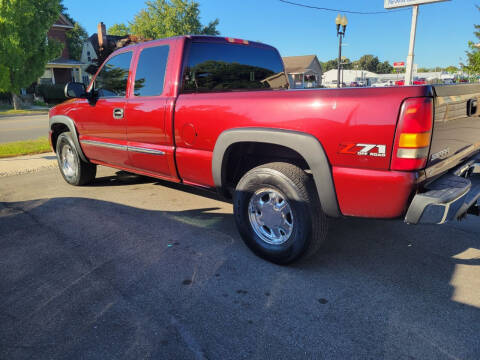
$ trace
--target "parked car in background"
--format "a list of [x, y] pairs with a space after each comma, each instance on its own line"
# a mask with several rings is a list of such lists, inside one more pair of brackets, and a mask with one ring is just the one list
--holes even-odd
[[[424, 78], [414, 78], [412, 82], [412, 85], [425, 85], [427, 84], [427, 80]], [[404, 86], [405, 84], [405, 83], [404, 79], [400, 80], [395, 81], [395, 85], [398, 86]]]
[[395, 82], [393, 80], [383, 79], [381, 81], [374, 83], [370, 86], [375, 87], [381, 87], [394, 86], [395, 84]]
[[232, 38], [197, 36], [180, 36], [121, 48], [108, 57], [87, 89], [82, 83], [68, 83], [64, 91], [69, 100], [51, 109], [49, 114], [50, 142], [57, 156], [60, 172], [68, 184], [79, 186], [95, 181], [97, 164], [214, 191], [233, 202], [234, 219], [245, 244], [256, 254], [274, 263], [287, 264], [305, 255], [314, 254], [327, 236], [327, 217], [400, 218], [411, 224], [425, 223], [438, 224], [480, 212], [476, 202], [480, 195], [480, 124], [476, 101], [480, 96], [480, 85], [433, 86], [429, 85], [407, 87], [289, 90], [282, 60], [277, 50], [265, 44]]
[[413, 80], [413, 85], [426, 85], [427, 83], [427, 82], [426, 78], [417, 78]]

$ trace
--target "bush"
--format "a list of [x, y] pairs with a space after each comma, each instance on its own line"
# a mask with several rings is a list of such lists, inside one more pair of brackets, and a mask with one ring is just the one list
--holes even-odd
[[11, 94], [9, 93], [1, 93], [0, 91], [0, 103], [5, 104], [11, 104]]
[[66, 98], [64, 92], [65, 84], [38, 84], [35, 90], [35, 95], [43, 97], [44, 101], [47, 103], [56, 103], [63, 102]]

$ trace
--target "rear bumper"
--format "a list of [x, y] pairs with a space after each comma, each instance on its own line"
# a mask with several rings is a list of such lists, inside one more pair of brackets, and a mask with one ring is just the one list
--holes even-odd
[[426, 191], [415, 195], [409, 207], [404, 221], [411, 224], [441, 224], [451, 220], [460, 219], [470, 213], [474, 213], [478, 215], [478, 200], [480, 197], [480, 156], [478, 155], [458, 168], [444, 175], [424, 187]]

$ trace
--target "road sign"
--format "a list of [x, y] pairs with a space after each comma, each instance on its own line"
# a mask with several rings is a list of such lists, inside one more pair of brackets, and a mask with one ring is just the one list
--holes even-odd
[[446, 1], [451, 1], [449, 0], [384, 0], [384, 9], [391, 9], [412, 6], [412, 16], [410, 38], [409, 48], [405, 73], [405, 85], [411, 85], [413, 76], [413, 68], [415, 40], [417, 23], [419, 6], [420, 5], [439, 2]]
[[409, 6], [426, 4], [430, 3], [446, 1], [451, 1], [449, 0], [384, 0], [384, 7], [385, 9], [389, 9]]
[[394, 68], [404, 68], [405, 66], [405, 62], [403, 61], [401, 62], [394, 62], [393, 65]]

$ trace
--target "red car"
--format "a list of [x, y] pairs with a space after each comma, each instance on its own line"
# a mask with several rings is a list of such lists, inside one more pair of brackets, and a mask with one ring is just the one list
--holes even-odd
[[[426, 79], [424, 78], [421, 78], [413, 80], [413, 85], [426, 85], [427, 83]], [[395, 80], [395, 85], [398, 86], [403, 86], [405, 85], [405, 81], [403, 80], [397, 80], [396, 82]]]
[[108, 58], [87, 88], [79, 83], [66, 84], [66, 95], [71, 99], [50, 110], [50, 137], [62, 175], [70, 185], [83, 185], [94, 181], [98, 164], [188, 185], [211, 189], [233, 201], [234, 215], [239, 231], [245, 242], [255, 253], [273, 262], [287, 264], [306, 254], [313, 254], [326, 238], [328, 217], [402, 218], [409, 223], [440, 223], [478, 212], [480, 157], [480, 120], [477, 114], [478, 85], [290, 90], [281, 57], [275, 48], [261, 43], [218, 37], [184, 36], [148, 42], [120, 49]]

